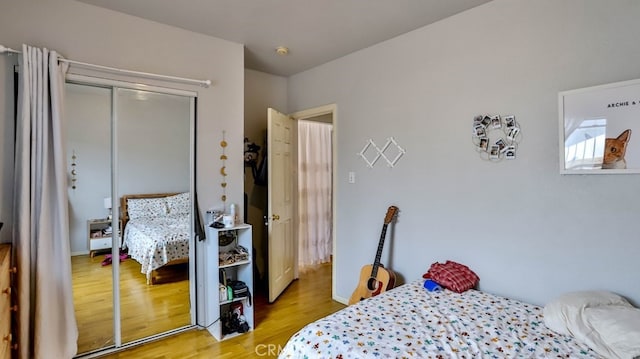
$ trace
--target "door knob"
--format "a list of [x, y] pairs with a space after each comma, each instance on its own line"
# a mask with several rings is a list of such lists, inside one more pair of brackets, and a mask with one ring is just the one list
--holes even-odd
[[280, 216], [276, 214], [275, 214], [273, 215], [272, 216], [272, 220], [279, 220], [280, 218]]

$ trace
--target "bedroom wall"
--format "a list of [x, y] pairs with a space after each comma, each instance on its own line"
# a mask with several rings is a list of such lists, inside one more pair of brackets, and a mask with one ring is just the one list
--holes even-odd
[[[616, 291], [640, 304], [638, 280], [640, 251], [640, 192], [638, 186], [640, 175], [559, 176], [558, 91], [640, 78], [640, 51], [637, 36], [640, 31], [640, 3], [633, 0], [600, 1], [596, 0], [496, 0], [474, 9], [288, 78], [289, 112], [336, 102], [341, 117], [336, 128], [338, 153], [336, 282], [338, 299], [347, 299], [357, 284], [359, 267], [374, 260], [383, 219], [389, 204], [400, 207], [399, 218], [388, 234], [382, 262], [400, 274], [402, 281], [418, 280], [432, 262], [450, 259], [469, 265], [481, 277], [480, 289], [541, 305], [563, 292], [585, 289], [606, 289]], [[515, 160], [496, 163], [481, 160], [471, 141], [471, 124], [475, 114], [515, 115], [524, 132]], [[370, 138], [380, 145], [392, 135], [407, 152], [393, 169], [379, 163], [371, 169], [356, 155]], [[356, 184], [348, 184], [349, 171], [356, 173]]]
[[[212, 80], [213, 85], [206, 89], [199, 86], [147, 81], [152, 84], [198, 92], [197, 152], [198, 156], [198, 200], [202, 211], [218, 205], [222, 196], [219, 156], [221, 150], [219, 143], [222, 138], [222, 130], [226, 131], [227, 149], [227, 201], [241, 204], [243, 200], [242, 160], [243, 142], [244, 52], [242, 45], [141, 19], [70, 0], [39, 1], [35, 0], [18, 1], [1, 0], [0, 23], [0, 44], [17, 49], [21, 48], [22, 43], [54, 49], [69, 59], [108, 66], [168, 75]], [[7, 121], [11, 120], [5, 114], [3, 118], [3, 145], [12, 141], [7, 132]], [[9, 152], [2, 152], [3, 180], [4, 169], [13, 157]], [[5, 91], [1, 96], [4, 103], [8, 102], [14, 95]], [[4, 209], [7, 188], [3, 186], [1, 196]], [[124, 81], [128, 78], [117, 76]]]

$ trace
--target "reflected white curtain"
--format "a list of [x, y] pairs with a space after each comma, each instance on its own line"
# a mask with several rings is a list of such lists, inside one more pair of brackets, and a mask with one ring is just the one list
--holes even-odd
[[20, 67], [20, 76], [18, 98], [18, 116], [16, 125], [13, 242], [16, 253], [18, 310], [18, 341], [19, 358], [71, 358], [76, 354], [78, 333], [75, 317], [73, 301], [68, 220], [66, 163], [65, 161], [62, 118], [63, 111], [64, 79], [67, 65], [58, 63], [57, 52], [23, 45]]
[[299, 265], [303, 266], [329, 262], [332, 250], [332, 125], [320, 122], [306, 121], [298, 121], [298, 176], [299, 198], [298, 208], [300, 221], [299, 226]]

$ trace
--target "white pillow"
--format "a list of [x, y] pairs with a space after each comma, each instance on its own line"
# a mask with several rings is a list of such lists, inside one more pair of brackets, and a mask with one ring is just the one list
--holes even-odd
[[640, 354], [640, 310], [636, 309], [624, 298], [617, 294], [605, 291], [583, 291], [565, 294], [550, 302], [545, 306], [543, 312], [545, 325], [550, 329], [561, 334], [572, 336], [606, 358], [613, 358], [632, 359]]
[[191, 213], [191, 209], [190, 196], [189, 192], [185, 192], [177, 195], [166, 197], [168, 212], [171, 215], [188, 215]]
[[127, 207], [129, 219], [149, 218], [153, 218], [162, 217], [167, 215], [167, 207], [166, 200], [163, 196], [163, 198], [153, 198], [131, 199], [127, 199]]
[[564, 294], [545, 305], [543, 312], [545, 325], [550, 329], [561, 334], [576, 336], [569, 328], [576, 326], [576, 322], [582, 322], [581, 316], [584, 308], [611, 305], [623, 305], [630, 306], [627, 300], [620, 296], [614, 293], [606, 291], [578, 291]]
[[593, 349], [603, 355], [610, 352], [621, 358], [628, 359], [634, 358], [640, 356], [640, 309], [629, 306], [614, 305], [591, 308], [587, 308], [584, 313], [586, 322], [593, 328], [596, 335], [592, 338], [595, 346]]

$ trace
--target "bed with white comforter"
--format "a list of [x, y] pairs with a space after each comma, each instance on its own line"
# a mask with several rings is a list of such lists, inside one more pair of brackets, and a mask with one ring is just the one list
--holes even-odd
[[533, 305], [475, 290], [469, 290], [460, 294], [446, 289], [441, 291], [429, 292], [423, 288], [423, 279], [401, 286], [355, 304], [306, 326], [292, 336], [281, 352], [279, 358], [473, 358], [603, 358], [597, 353], [571, 336], [556, 333], [548, 329], [544, 324], [543, 308]]

